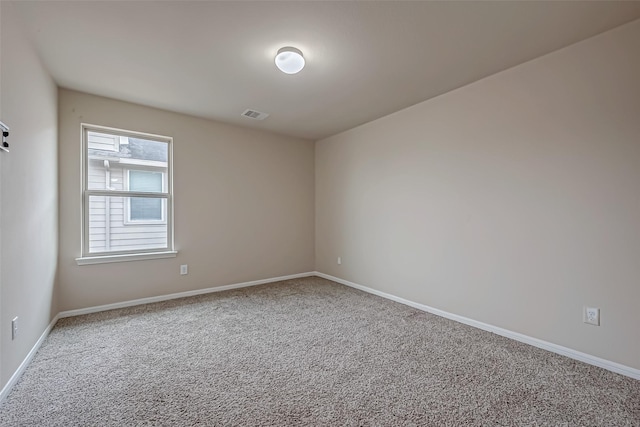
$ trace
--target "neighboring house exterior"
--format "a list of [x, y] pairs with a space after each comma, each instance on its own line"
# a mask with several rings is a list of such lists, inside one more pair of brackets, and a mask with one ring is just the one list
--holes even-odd
[[[168, 183], [168, 155], [167, 144], [153, 141], [90, 131], [88, 135], [88, 177], [87, 188], [98, 190], [158, 192], [166, 191]], [[159, 198], [92, 196], [89, 205], [89, 253], [163, 248], [167, 246], [167, 210], [166, 199]]]

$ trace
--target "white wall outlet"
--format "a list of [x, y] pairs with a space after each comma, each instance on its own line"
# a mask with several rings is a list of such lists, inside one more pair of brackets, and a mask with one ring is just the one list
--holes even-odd
[[600, 308], [588, 307], [585, 306], [584, 309], [583, 318], [583, 322], [589, 324], [597, 326], [601, 325], [600, 324]]
[[14, 340], [17, 338], [18, 334], [18, 317], [16, 316], [12, 321], [11, 326], [12, 324], [12, 340]]
[[180, 266], [180, 275], [187, 275], [188, 273], [188, 265], [186, 264]]
[[342, 262], [341, 257], [338, 257], [337, 260], [337, 264], [340, 265], [341, 265]]

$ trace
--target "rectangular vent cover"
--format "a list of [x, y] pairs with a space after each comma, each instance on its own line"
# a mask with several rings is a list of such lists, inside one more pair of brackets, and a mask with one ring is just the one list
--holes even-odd
[[247, 109], [242, 114], [242, 116], [257, 120], [263, 120], [269, 116], [269, 114], [267, 113], [260, 112], [255, 110]]

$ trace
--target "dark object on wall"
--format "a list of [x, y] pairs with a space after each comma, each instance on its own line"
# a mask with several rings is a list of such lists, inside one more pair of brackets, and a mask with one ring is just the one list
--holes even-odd
[[0, 127], [2, 131], [2, 143], [0, 146], [0, 150], [7, 152], [9, 152], [8, 148], [9, 146], [8, 141], [7, 143], [6, 139], [9, 135], [9, 127], [7, 126], [2, 122], [0, 122]]

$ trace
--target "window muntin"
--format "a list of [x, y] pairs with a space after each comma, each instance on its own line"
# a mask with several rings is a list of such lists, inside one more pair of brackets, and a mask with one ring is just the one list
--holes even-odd
[[[84, 164], [83, 171], [83, 237], [82, 254], [87, 257], [169, 251], [173, 251], [172, 225], [171, 162], [171, 138], [87, 125], [83, 125], [83, 137]], [[113, 140], [113, 145], [104, 143]]]

